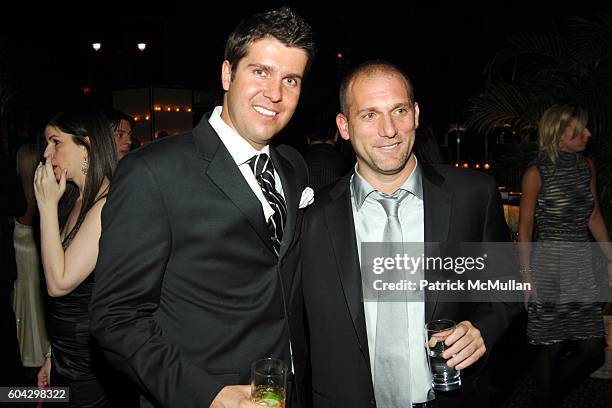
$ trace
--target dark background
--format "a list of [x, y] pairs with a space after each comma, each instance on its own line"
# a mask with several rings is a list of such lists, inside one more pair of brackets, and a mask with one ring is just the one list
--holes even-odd
[[[327, 111], [336, 112], [338, 80], [348, 67], [371, 58], [388, 59], [404, 68], [415, 84], [415, 94], [421, 109], [421, 123], [431, 126], [437, 134], [446, 133], [450, 124], [464, 122], [468, 98], [482, 90], [484, 85], [483, 68], [495, 53], [505, 47], [508, 36], [519, 31], [547, 26], [568, 16], [592, 17], [603, 11], [602, 7], [588, 2], [575, 2], [568, 6], [509, 2], [488, 2], [481, 4], [430, 2], [425, 5], [416, 2], [379, 0], [360, 2], [296, 2], [260, 1], [255, 4], [234, 2], [201, 3], [190, 11], [185, 4], [166, 3], [167, 9], [145, 9], [132, 13], [125, 9], [92, 3], [98, 10], [76, 16], [58, 16], [3, 13], [0, 29], [0, 66], [18, 93], [12, 105], [26, 114], [33, 129], [40, 125], [63, 106], [83, 97], [83, 88], [88, 87], [92, 92], [86, 96], [103, 104], [110, 104], [109, 94], [113, 89], [148, 86], [178, 86], [221, 95], [220, 70], [226, 37], [236, 24], [247, 15], [286, 4], [292, 5], [313, 26], [318, 52], [311, 74], [304, 85], [302, 100], [288, 133], [292, 133], [315, 115]], [[140, 40], [149, 44], [145, 53], [138, 52], [136, 44]], [[102, 50], [96, 54], [90, 46], [94, 40], [102, 43]]]

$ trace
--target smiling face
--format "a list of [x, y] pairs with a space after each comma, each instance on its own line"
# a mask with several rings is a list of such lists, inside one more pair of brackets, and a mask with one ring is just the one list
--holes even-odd
[[302, 79], [308, 58], [307, 53], [302, 49], [286, 46], [271, 36], [250, 43], [247, 54], [239, 61], [232, 74], [232, 66], [226, 59], [222, 66], [222, 82], [225, 93], [221, 118], [258, 151], [262, 148], [279, 132], [286, 126], [296, 109], [300, 94]]
[[53, 126], [47, 126], [45, 129], [45, 137], [47, 145], [44, 151], [44, 158], [51, 161], [56, 179], [59, 181], [64, 170], [68, 170], [66, 179], [72, 181], [83, 176], [81, 170], [83, 163], [87, 156], [87, 151], [85, 147], [75, 143], [72, 135], [63, 132], [59, 129]]
[[590, 131], [586, 127], [580, 131], [576, 130], [577, 124], [574, 119], [566, 128], [559, 138], [559, 149], [563, 151], [574, 153], [581, 152], [585, 150], [587, 146], [589, 139], [591, 135]]
[[347, 87], [347, 99], [348, 117], [339, 113], [336, 121], [342, 137], [350, 141], [356, 153], [360, 174], [376, 188], [379, 180], [405, 180], [413, 170], [416, 162], [412, 153], [415, 137], [415, 131], [418, 126], [419, 109], [417, 103], [412, 103], [408, 88], [404, 79], [399, 73], [389, 70], [380, 70], [358, 74]]

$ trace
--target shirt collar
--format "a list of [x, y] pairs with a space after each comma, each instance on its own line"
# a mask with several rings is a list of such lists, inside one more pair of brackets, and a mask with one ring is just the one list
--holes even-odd
[[210, 124], [216, 132], [223, 143], [238, 166], [247, 162], [255, 155], [263, 153], [269, 154], [269, 145], [264, 146], [261, 150], [257, 150], [251, 145], [221, 118], [223, 106], [216, 106], [209, 119]]
[[[367, 181], [359, 174], [358, 164], [355, 164], [355, 171], [351, 179], [351, 191], [354, 198], [357, 210], [359, 210], [369, 195], [373, 192], [378, 191]], [[415, 167], [412, 172], [403, 183], [398, 190], [406, 190], [421, 200], [423, 200], [422, 175], [416, 156], [415, 157]]]

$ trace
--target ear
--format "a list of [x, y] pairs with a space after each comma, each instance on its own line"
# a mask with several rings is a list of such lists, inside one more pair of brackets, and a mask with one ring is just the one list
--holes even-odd
[[[83, 139], [84, 143], [88, 146], [91, 146], [91, 141], [89, 136], [85, 136]], [[80, 147], [86, 150], [87, 150], [86, 146], [80, 145]]]
[[231, 80], [232, 74], [232, 68], [231, 64], [228, 60], [224, 60], [222, 64], [221, 74], [221, 78], [222, 84], [224, 91], [228, 91], [230, 87]]
[[415, 125], [415, 129], [417, 129], [419, 125], [419, 112], [420, 114], [419, 106], [417, 102], [414, 103], [414, 108], [415, 120], [414, 118]]
[[336, 124], [340, 133], [341, 137], [345, 140], [349, 140], [350, 138], [349, 132], [348, 129], [348, 120], [342, 113], [338, 113], [336, 117]]

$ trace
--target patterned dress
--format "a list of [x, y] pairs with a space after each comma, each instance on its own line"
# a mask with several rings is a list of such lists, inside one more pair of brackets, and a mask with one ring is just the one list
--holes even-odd
[[591, 240], [588, 230], [588, 221], [594, 207], [594, 198], [590, 189], [591, 173], [589, 163], [581, 154], [561, 152], [559, 158], [554, 165], [549, 159], [539, 158], [534, 162], [539, 172], [542, 182], [535, 209], [535, 227], [531, 263], [536, 294], [535, 301], [529, 304], [527, 334], [530, 343], [536, 345], [547, 345], [566, 340], [577, 340], [604, 336], [603, 318], [600, 304], [593, 302], [599, 294], [592, 266]]

